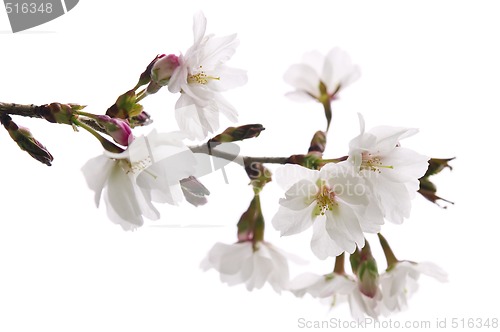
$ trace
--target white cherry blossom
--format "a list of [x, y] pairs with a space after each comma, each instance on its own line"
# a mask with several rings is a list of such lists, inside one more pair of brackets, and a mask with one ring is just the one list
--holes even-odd
[[322, 102], [326, 100], [333, 100], [339, 91], [346, 87], [355, 81], [360, 77], [360, 70], [357, 65], [353, 65], [349, 56], [345, 51], [335, 47], [328, 52], [326, 56], [317, 51], [309, 52], [303, 55], [302, 63], [292, 65], [287, 71], [284, 76], [284, 80], [289, 84], [293, 86], [296, 90], [285, 94], [291, 98], [299, 101], [316, 100]]
[[231, 286], [238, 284], [245, 284], [249, 291], [262, 288], [266, 282], [270, 284], [277, 293], [285, 288], [289, 281], [289, 272], [286, 254], [266, 241], [257, 241], [254, 246], [253, 241], [245, 241], [231, 244], [216, 243], [200, 266], [205, 271], [212, 268], [219, 272], [221, 281]]
[[400, 261], [392, 266], [384, 273], [380, 277], [380, 282], [382, 294], [382, 301], [387, 313], [404, 310], [408, 306], [407, 301], [418, 288], [418, 280], [421, 274], [423, 274], [434, 278], [439, 281], [444, 282], [447, 280], [447, 275], [443, 270], [434, 264], [429, 262], [416, 263], [407, 261]]
[[311, 273], [303, 273], [289, 283], [289, 290], [297, 296], [302, 297], [307, 293], [313, 297], [321, 299], [332, 307], [348, 301], [353, 318], [361, 320], [367, 316], [377, 319], [380, 313], [379, 307], [380, 299], [380, 295], [371, 298], [361, 293], [359, 289], [357, 281], [353, 278], [349, 276], [341, 274], [333, 273], [325, 275], [318, 275]]
[[361, 175], [371, 190], [382, 214], [386, 219], [394, 223], [401, 224], [405, 218], [409, 218], [411, 207], [411, 202], [419, 188], [419, 178], [423, 176], [427, 170], [429, 157], [420, 154], [410, 149], [400, 146], [400, 141], [417, 133], [418, 129], [383, 126], [378, 126], [365, 133], [365, 125], [363, 117], [359, 114], [361, 134], [350, 141], [349, 148], [349, 156], [348, 160], [352, 165], [357, 173]]
[[237, 118], [237, 111], [220, 93], [224, 91], [243, 85], [247, 82], [247, 76], [245, 71], [224, 65], [234, 54], [239, 43], [235, 34], [223, 37], [215, 37], [211, 35], [205, 35], [207, 21], [204, 15], [200, 12], [195, 15], [193, 28], [194, 36], [194, 43], [185, 54], [178, 57], [178, 65], [173, 71], [168, 83], [168, 90], [173, 93], [182, 93], [176, 104], [176, 119], [181, 129], [188, 134], [188, 138], [201, 140], [207, 137], [208, 133], [214, 133], [219, 127], [219, 113], [223, 114], [231, 121], [235, 122]]
[[108, 217], [114, 222], [120, 225], [126, 230], [132, 230], [143, 225], [144, 217], [156, 221], [159, 217], [159, 211], [154, 207], [153, 202], [176, 204], [183, 200], [183, 194], [179, 181], [190, 176], [195, 160], [190, 150], [184, 146], [178, 133], [168, 133], [159, 134], [154, 130], [148, 135], [135, 138], [125, 151], [121, 153], [104, 152], [104, 154], [90, 160], [83, 166], [82, 170], [88, 185], [95, 193], [95, 202], [98, 207], [102, 196], [106, 204]]
[[365, 242], [363, 232], [366, 228], [371, 230], [377, 227], [365, 227], [365, 220], [361, 217], [365, 214], [368, 203], [366, 188], [359, 177], [349, 171], [346, 161], [338, 164], [330, 163], [324, 166], [319, 170], [312, 170], [301, 166], [288, 164], [277, 170], [276, 175], [277, 182], [286, 190], [284, 198], [280, 199], [280, 207], [272, 221], [273, 226], [284, 236], [300, 233], [312, 226], [313, 232], [311, 243], [312, 250], [318, 258], [325, 259], [330, 256], [337, 256], [344, 252], [353, 253], [357, 247], [363, 248]]

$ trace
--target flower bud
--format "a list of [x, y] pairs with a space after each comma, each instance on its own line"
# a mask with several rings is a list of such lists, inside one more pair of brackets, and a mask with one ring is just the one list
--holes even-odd
[[107, 110], [106, 114], [112, 118], [128, 119], [140, 115], [143, 111], [143, 106], [137, 103], [137, 99], [136, 94], [134, 90], [129, 90], [117, 98], [116, 102]]
[[157, 55], [150, 63], [146, 68], [144, 72], [141, 74], [138, 82], [136, 86], [136, 88], [137, 88], [143, 85], [148, 84], [151, 80], [151, 71], [154, 65], [160, 58], [165, 57], [165, 54], [160, 54], [162, 55]]
[[321, 153], [314, 151], [312, 152], [311, 152], [306, 155], [301, 154], [297, 155], [293, 155], [291, 156], [287, 159], [287, 163], [300, 165], [307, 168], [315, 170], [319, 169], [322, 165]]
[[50, 103], [52, 104], [44, 105], [40, 106], [39, 110], [39, 114], [48, 121], [52, 123], [57, 123], [73, 125], [72, 121], [74, 114], [74, 112], [82, 109], [86, 107], [82, 105], [72, 104]]
[[164, 86], [168, 85], [170, 79], [174, 71], [179, 65], [179, 57], [173, 54], [171, 54], [167, 56], [164, 55], [158, 58], [156, 62], [153, 65], [151, 71], [151, 80], [160, 86]]
[[445, 159], [431, 158], [429, 161], [429, 167], [427, 171], [424, 176], [424, 178], [433, 175], [440, 173], [443, 169], [448, 168], [449, 168], [451, 172], [452, 168], [447, 162], [451, 161], [455, 159], [455, 157], [452, 158]]
[[260, 241], [263, 241], [265, 224], [263, 215], [261, 209], [260, 200], [259, 195], [255, 195], [251, 202], [249, 208], [242, 215], [237, 225], [238, 231], [238, 238], [239, 242], [251, 241], [255, 244]]
[[46, 164], [47, 166], [51, 166], [51, 162], [53, 161], [53, 157], [43, 144], [36, 140], [31, 133], [28, 128], [23, 127], [19, 126], [13, 122], [9, 116], [3, 116], [1, 120], [2, 124], [8, 132], [12, 139], [17, 143], [20, 148], [28, 153], [32, 157], [42, 163]]
[[325, 132], [321, 131], [317, 131], [314, 135], [311, 141], [310, 146], [308, 151], [309, 153], [314, 152], [318, 152], [321, 154], [325, 151], [326, 145], [327, 139], [326, 141], [326, 136]]
[[124, 146], [128, 146], [133, 139], [132, 131], [130, 127], [126, 121], [120, 119], [112, 118], [106, 115], [97, 115], [94, 119], [106, 132], [109, 135], [113, 138], [115, 142], [119, 144]]
[[365, 242], [365, 245], [361, 251], [358, 249], [352, 254], [350, 259], [353, 272], [357, 275], [358, 279], [358, 285], [360, 292], [368, 297], [373, 298], [377, 295], [379, 288], [379, 276], [378, 269], [376, 261], [373, 256], [368, 242]]
[[229, 142], [240, 141], [251, 138], [258, 137], [265, 128], [260, 124], [249, 124], [244, 126], [234, 127], [229, 127], [222, 133], [216, 136], [209, 140], [210, 143], [225, 143]]

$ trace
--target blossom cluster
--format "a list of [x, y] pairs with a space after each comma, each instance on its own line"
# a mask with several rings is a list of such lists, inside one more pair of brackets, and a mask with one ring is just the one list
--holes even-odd
[[[225, 64], [233, 55], [239, 43], [235, 34], [221, 38], [206, 34], [206, 19], [200, 11], [194, 18], [194, 43], [185, 53], [178, 56], [173, 54], [157, 56], [149, 66], [139, 80], [139, 85], [144, 82], [149, 85], [139, 96], [131, 90], [119, 97], [117, 101], [108, 111], [109, 116], [95, 116], [80, 111], [80, 116], [92, 118], [117, 143], [128, 148], [124, 151], [111, 151], [106, 145], [104, 154], [89, 161], [82, 169], [89, 186], [96, 194], [95, 200], [98, 207], [102, 192], [106, 204], [108, 216], [112, 221], [119, 224], [126, 230], [132, 230], [144, 224], [144, 217], [153, 220], [159, 219], [160, 215], [153, 202], [177, 205], [184, 197], [194, 205], [204, 204], [209, 191], [196, 179], [196, 157], [184, 143], [185, 139], [204, 139], [219, 128], [219, 113], [224, 114], [230, 121], [237, 121], [237, 113], [234, 107], [224, 99], [220, 92], [242, 85], [247, 81], [246, 71], [229, 67]], [[133, 124], [137, 125], [141, 118], [148, 117], [138, 102], [142, 98], [159, 90], [163, 86], [168, 86], [169, 92], [181, 94], [175, 106], [175, 116], [179, 125], [180, 131], [176, 133], [159, 133], [152, 131], [149, 135], [134, 138], [130, 128]]]
[[346, 274], [332, 273], [321, 275], [307, 273], [300, 275], [288, 284], [289, 290], [299, 297], [309, 294], [313, 297], [321, 299], [331, 306], [344, 302], [349, 304], [353, 318], [361, 321], [367, 316], [377, 319], [381, 315], [387, 316], [392, 313], [404, 310], [408, 307], [407, 301], [418, 288], [418, 278], [423, 274], [434, 278], [439, 281], [443, 282], [447, 280], [446, 273], [433, 263], [427, 262], [418, 263], [403, 261], [395, 264], [392, 268], [380, 275], [373, 288], [368, 293], [360, 281], [353, 277]]
[[415, 196], [419, 186], [419, 179], [426, 173], [429, 158], [410, 149], [401, 147], [400, 140], [416, 133], [416, 129], [410, 129], [384, 126], [376, 127], [366, 132], [363, 118], [360, 114], [361, 133], [350, 141], [348, 159], [338, 163], [328, 163], [319, 170], [312, 170], [299, 165], [284, 165], [277, 174], [277, 181], [286, 190], [284, 198], [280, 200], [280, 208], [272, 222], [274, 226], [283, 236], [296, 234], [312, 226], [313, 232], [311, 247], [318, 258], [336, 257], [344, 252], [353, 253], [356, 248], [364, 246], [364, 232], [378, 233], [385, 219], [391, 222], [401, 224], [405, 218], [410, 217], [411, 201]]
[[[397, 260], [384, 237], [380, 233], [385, 221], [401, 225], [410, 215], [412, 202], [420, 188], [422, 179], [428, 175], [430, 158], [403, 146], [401, 141], [419, 132], [414, 128], [379, 126], [366, 130], [363, 116], [358, 113], [360, 133], [349, 141], [346, 156], [335, 159], [324, 159], [323, 154], [332, 117], [331, 103], [335, 101], [341, 91], [361, 77], [359, 67], [352, 63], [348, 54], [336, 47], [323, 56], [317, 52], [306, 53], [303, 63], [292, 65], [283, 78], [296, 89], [286, 95], [294, 99], [316, 101], [323, 106], [327, 122], [326, 131], [317, 131], [307, 155], [294, 155], [283, 159], [261, 158], [262, 162], [252, 162], [252, 158], [240, 158], [254, 189], [254, 198], [238, 223], [237, 242], [230, 244], [216, 243], [200, 266], [205, 270], [214, 269], [220, 273], [221, 281], [230, 285], [245, 284], [248, 290], [263, 287], [267, 282], [276, 292], [289, 291], [300, 297], [307, 293], [314, 297], [325, 299], [331, 304], [347, 301], [355, 318], [384, 315], [407, 308], [407, 298], [416, 290], [418, 277], [423, 273], [442, 281], [446, 279], [445, 273], [432, 263], [418, 263]], [[183, 54], [158, 55], [147, 67], [134, 88], [122, 94], [104, 115], [92, 115], [73, 105], [51, 104], [41, 108], [41, 116], [51, 122], [70, 124], [84, 128], [97, 137], [105, 149], [103, 154], [88, 161], [82, 169], [89, 187], [94, 193], [97, 207], [104, 200], [109, 218], [127, 231], [144, 225], [145, 218], [156, 221], [161, 216], [155, 204], [162, 203], [176, 205], [185, 199], [195, 206], [206, 204], [209, 192], [198, 179], [196, 150], [185, 145], [184, 140], [208, 140], [205, 153], [216, 155], [215, 145], [256, 137], [265, 129], [259, 124], [228, 128], [218, 135], [220, 113], [233, 122], [237, 120], [237, 111], [220, 93], [248, 82], [246, 72], [226, 65], [235, 52], [238, 42], [235, 34], [223, 37], [206, 35], [207, 20], [201, 12], [194, 16], [194, 44]], [[307, 273], [290, 280], [288, 261], [294, 257], [264, 239], [265, 224], [260, 202], [260, 193], [272, 177], [262, 164], [273, 160], [283, 165], [276, 170], [275, 181], [285, 190], [271, 224], [283, 236], [291, 236], [312, 229], [310, 247], [315, 256], [322, 260], [332, 257], [336, 258], [335, 271], [322, 275]], [[180, 131], [171, 133], [158, 133], [155, 129], [145, 136], [133, 137], [133, 127], [151, 124], [150, 116], [139, 103], [144, 98], [159, 91], [163, 87], [180, 96], [175, 105], [175, 115]], [[378, 234], [387, 262], [387, 269], [380, 275], [365, 234]], [[352, 275], [345, 273], [343, 258], [350, 254]], [[119, 146], [104, 139], [99, 132], [109, 135]], [[220, 153], [220, 157], [233, 160], [237, 156]]]

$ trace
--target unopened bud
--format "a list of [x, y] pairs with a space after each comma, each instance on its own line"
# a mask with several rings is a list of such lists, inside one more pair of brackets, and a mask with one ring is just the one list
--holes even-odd
[[107, 110], [106, 114], [112, 118], [128, 119], [137, 116], [141, 114], [143, 110], [143, 106], [137, 103], [137, 99], [136, 94], [134, 90], [130, 90], [118, 97], [114, 105], [113, 105]]
[[238, 231], [238, 239], [240, 242], [247, 241], [251, 241], [255, 244], [260, 241], [263, 241], [265, 224], [263, 215], [261, 209], [260, 200], [259, 195], [255, 195], [251, 202], [249, 208], [242, 215], [237, 225]]
[[251, 138], [258, 137], [265, 128], [260, 124], [249, 124], [244, 126], [234, 127], [229, 127], [222, 133], [216, 136], [209, 140], [210, 143], [225, 143], [229, 142], [240, 141]]
[[132, 131], [130, 127], [126, 121], [120, 119], [112, 118], [106, 115], [98, 115], [93, 118], [106, 132], [109, 135], [113, 138], [115, 142], [124, 146], [128, 146], [133, 139]]
[[74, 117], [74, 112], [82, 109], [86, 107], [86, 106], [75, 104], [70, 104], [52, 103], [47, 105], [43, 105], [39, 107], [39, 114], [48, 121], [52, 123], [56, 123], [67, 124], [72, 125], [73, 115]]
[[174, 71], [179, 65], [179, 57], [173, 54], [171, 54], [166, 56], [164, 55], [158, 58], [156, 62], [153, 65], [151, 71], [151, 81], [161, 86], [165, 86], [168, 85], [170, 79]]
[[43, 144], [36, 140], [31, 133], [28, 128], [23, 127], [19, 126], [13, 122], [9, 116], [3, 116], [1, 120], [2, 124], [8, 132], [12, 139], [17, 143], [20, 148], [28, 153], [32, 157], [42, 163], [46, 164], [47, 166], [51, 166], [51, 162], [53, 161], [53, 157]]
[[358, 285], [360, 292], [368, 297], [373, 298], [375, 297], [378, 291], [379, 282], [379, 278], [378, 269], [376, 261], [373, 256], [368, 242], [365, 242], [365, 245], [360, 252], [358, 248], [351, 256], [351, 264], [353, 272], [357, 275], [358, 279]]
[[307, 168], [315, 170], [321, 168], [322, 164], [321, 154], [315, 151], [311, 152], [306, 155], [301, 154], [297, 155], [293, 155], [291, 156], [287, 159], [287, 163], [300, 165]]
[[443, 159], [435, 158], [431, 158], [429, 161], [429, 166], [427, 171], [424, 176], [424, 178], [433, 175], [440, 173], [443, 169], [448, 168], [452, 171], [452, 167], [448, 163], [456, 158], [454, 156], [453, 158]]
[[322, 154], [325, 150], [327, 141], [325, 132], [321, 131], [317, 131], [314, 135], [311, 141], [310, 146], [308, 152], [318, 152]]
[[165, 55], [163, 54], [161, 55], [157, 55], [149, 64], [146, 68], [144, 72], [141, 74], [138, 82], [136, 86], [136, 88], [137, 88], [143, 85], [148, 84], [151, 80], [151, 72], [154, 65], [160, 58], [165, 57]]

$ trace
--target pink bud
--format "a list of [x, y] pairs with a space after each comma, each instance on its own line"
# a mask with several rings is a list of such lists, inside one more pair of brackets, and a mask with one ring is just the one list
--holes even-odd
[[94, 119], [102, 126], [103, 126], [107, 134], [111, 136], [114, 140], [117, 143], [124, 146], [128, 146], [133, 139], [132, 131], [128, 123], [124, 120], [116, 118], [112, 118], [106, 115], [99, 115]]
[[158, 84], [163, 86], [167, 85], [174, 71], [179, 65], [179, 57], [173, 54], [166, 56], [161, 56], [154, 64], [151, 71], [151, 76], [153, 81]]

